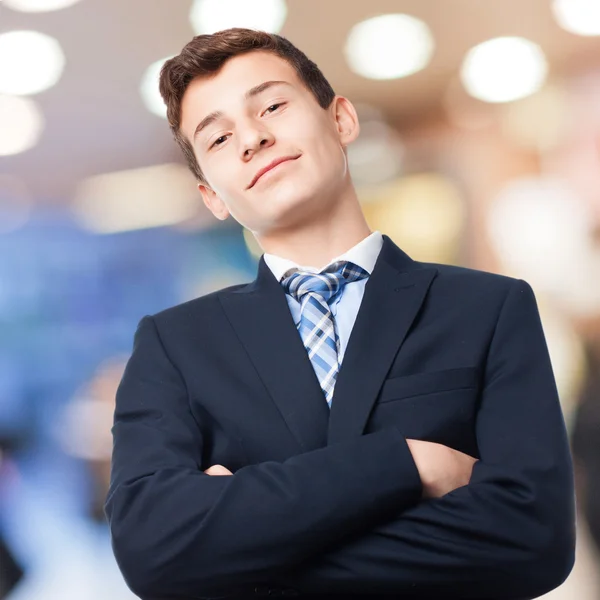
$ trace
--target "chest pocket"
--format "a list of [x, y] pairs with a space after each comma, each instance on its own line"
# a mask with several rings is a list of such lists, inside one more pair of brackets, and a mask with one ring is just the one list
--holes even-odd
[[477, 405], [480, 390], [479, 371], [476, 367], [464, 367], [391, 378], [385, 381], [368, 423], [366, 432], [376, 431], [394, 423], [402, 432], [405, 437], [440, 443], [477, 457], [478, 453], [476, 441], [475, 425]]
[[380, 392], [379, 403], [389, 402], [398, 399], [462, 389], [473, 389], [477, 387], [479, 378], [478, 369], [468, 367], [437, 371], [428, 373], [419, 373], [411, 375], [393, 378], [386, 380]]

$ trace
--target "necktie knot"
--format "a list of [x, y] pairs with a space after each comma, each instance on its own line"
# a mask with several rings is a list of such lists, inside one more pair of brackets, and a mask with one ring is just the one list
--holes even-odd
[[307, 294], [315, 294], [329, 304], [343, 289], [346, 284], [355, 281], [366, 278], [370, 275], [362, 268], [348, 261], [341, 261], [328, 266], [318, 273], [297, 270], [283, 279], [281, 283], [285, 291], [301, 303]]
[[298, 328], [305, 347], [326, 399], [330, 407], [339, 366], [339, 340], [330, 306], [331, 301], [341, 292], [346, 284], [370, 276], [364, 269], [347, 261], [340, 261], [325, 268], [319, 273], [297, 271], [284, 278], [281, 283], [285, 291], [301, 303], [301, 316]]

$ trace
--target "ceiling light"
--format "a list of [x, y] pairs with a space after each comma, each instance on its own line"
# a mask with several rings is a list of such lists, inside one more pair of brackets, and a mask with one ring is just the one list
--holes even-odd
[[0, 93], [18, 95], [26, 95], [35, 94], [51, 87], [57, 83], [64, 69], [65, 59], [60, 46], [54, 38], [35, 31], [11, 31], [0, 35]]
[[159, 90], [159, 77], [161, 69], [165, 62], [172, 57], [166, 57], [152, 63], [145, 71], [140, 84], [140, 93], [145, 106], [151, 113], [166, 119], [166, 107]]
[[44, 123], [42, 115], [36, 103], [32, 99], [12, 96], [6, 96], [0, 95], [0, 138], [0, 157], [22, 153], [36, 145], [43, 129]]
[[361, 189], [359, 194], [367, 221], [372, 229], [378, 229], [402, 245], [410, 255], [427, 262], [440, 262], [447, 263], [456, 261], [466, 222], [466, 212], [465, 201], [460, 191], [454, 182], [440, 174], [432, 172], [411, 174], [384, 185], [372, 191], [374, 197], [365, 201]]
[[190, 11], [190, 21], [196, 34], [211, 34], [217, 31], [233, 27], [241, 27], [265, 31], [277, 34], [282, 28], [287, 16], [287, 6], [285, 0], [195, 0]]
[[429, 62], [433, 53], [434, 45], [433, 38], [427, 25], [422, 21], [411, 16], [403, 14], [390, 14], [379, 16], [360, 22], [351, 29], [347, 39], [344, 51], [350, 67], [356, 73], [364, 77], [374, 79], [393, 79], [407, 76], [425, 68]]
[[594, 242], [592, 231], [593, 217], [590, 208], [571, 188], [567, 181], [552, 177], [529, 177], [509, 182], [493, 200], [487, 216], [487, 228], [491, 244], [510, 275], [524, 279], [548, 293], [569, 312], [581, 316], [590, 316], [596, 314], [600, 305], [600, 286], [589, 284], [597, 280], [600, 273], [600, 254]]
[[481, 100], [489, 102], [506, 102], [525, 97], [537, 91], [544, 83], [548, 68], [545, 57], [539, 46], [525, 39], [516, 37], [500, 37], [485, 42], [474, 47], [467, 53], [461, 68], [461, 79], [468, 93]]
[[76, 217], [85, 228], [97, 233], [111, 233], [162, 226], [174, 225], [196, 216], [202, 203], [193, 177], [187, 168], [179, 164], [160, 165], [99, 175], [88, 178], [78, 186], [73, 207]]
[[596, 0], [554, 0], [552, 7], [553, 12], [556, 20], [560, 26], [569, 32], [584, 36], [595, 36], [600, 35], [600, 3]]
[[566, 91], [555, 84], [546, 86], [538, 92], [528, 97], [504, 106], [501, 123], [503, 132], [514, 141], [525, 147], [533, 148], [541, 152], [550, 150], [558, 146], [565, 138], [571, 124], [572, 117], [567, 101]]
[[80, 0], [4, 0], [4, 5], [14, 10], [33, 13], [34, 12], [48, 12], [66, 8], [76, 4]]

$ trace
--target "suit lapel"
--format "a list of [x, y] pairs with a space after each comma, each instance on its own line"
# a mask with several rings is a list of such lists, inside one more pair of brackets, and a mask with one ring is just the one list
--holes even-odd
[[262, 258], [259, 263], [257, 280], [232, 292], [220, 294], [220, 299], [225, 312], [263, 382], [300, 447], [305, 452], [358, 436], [362, 434], [378, 392], [395, 357], [421, 307], [431, 283], [437, 273], [437, 269], [425, 267], [412, 260], [384, 235], [384, 244], [365, 289], [365, 293], [353, 328], [337, 380], [331, 410], [327, 406], [324, 395], [292, 318], [284, 291]]
[[385, 235], [384, 244], [365, 289], [364, 295], [348, 344], [336, 383], [329, 421], [327, 443], [331, 444], [362, 435], [374, 402], [389, 369], [425, 298], [430, 285], [438, 271], [434, 267], [427, 268], [412, 260]]
[[222, 305], [241, 342], [244, 346], [260, 377], [278, 407], [283, 418], [304, 452], [326, 446], [327, 425], [329, 417], [329, 410], [323, 393], [291, 315], [284, 290], [276, 280], [263, 258], [260, 259], [257, 280], [240, 289], [220, 296]]

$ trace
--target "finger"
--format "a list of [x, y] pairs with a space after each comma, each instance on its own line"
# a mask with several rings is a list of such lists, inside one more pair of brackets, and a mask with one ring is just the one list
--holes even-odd
[[232, 475], [232, 474], [228, 469], [221, 465], [214, 465], [205, 470], [204, 472], [209, 475], [213, 476]]
[[214, 464], [203, 472], [207, 473], [210, 471], [217, 471], [224, 468], [226, 468], [219, 464]]
[[227, 469], [223, 467], [224, 468], [219, 469], [214, 473], [212, 473], [212, 475], [223, 476], [232, 475], [232, 473]]

